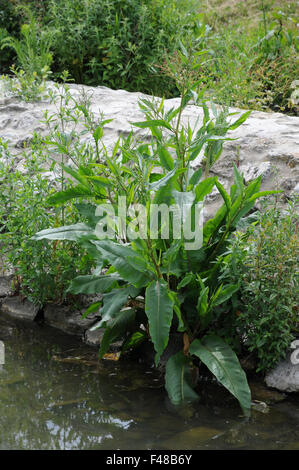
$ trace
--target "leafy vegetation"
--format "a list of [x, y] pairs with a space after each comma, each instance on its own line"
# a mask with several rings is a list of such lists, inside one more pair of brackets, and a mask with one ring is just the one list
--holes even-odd
[[[58, 210], [50, 209], [46, 201], [50, 193], [55, 188], [67, 188], [67, 182], [62, 172], [56, 168], [61, 155], [56, 153], [56, 160], [49, 158], [51, 142], [54, 138], [59, 145], [59, 139], [63, 139], [63, 134], [57, 131], [56, 127], [63, 117], [60, 112], [60, 117], [52, 114], [47, 142], [42, 142], [40, 138], [36, 135], [31, 143], [27, 145], [27, 152], [23, 154], [19, 164], [25, 168], [16, 167], [16, 157], [10, 153], [7, 143], [0, 139], [0, 182], [1, 186], [0, 205], [0, 257], [4, 268], [13, 271], [14, 277], [15, 291], [26, 297], [36, 304], [42, 306], [47, 302], [71, 302], [75, 299], [65, 292], [69, 284], [77, 273], [88, 273], [93, 265], [91, 258], [83, 247], [71, 242], [63, 244], [59, 242], [52, 244], [46, 241], [34, 242], [30, 239], [36, 231], [50, 226], [54, 227], [66, 223], [76, 223], [79, 219], [71, 203], [66, 204]], [[63, 92], [60, 96], [60, 103], [62, 107], [66, 97]], [[66, 112], [71, 116], [71, 109]], [[73, 159], [77, 155], [73, 151]], [[74, 139], [73, 144], [78, 144]]]
[[[234, 166], [235, 182], [228, 193], [215, 176], [210, 176], [210, 170], [221, 154], [227, 131], [236, 129], [247, 119], [248, 112], [232, 122], [227, 110], [219, 111], [213, 106], [214, 118], [210, 117], [210, 111], [192, 81], [198, 59], [188, 52], [193, 44], [181, 45], [179, 70], [168, 64], [182, 94], [178, 108], [166, 109], [163, 101], [142, 99], [140, 105], [147, 119], [134, 125], [151, 133], [150, 143], [134, 141], [131, 135], [122, 142], [118, 141], [110, 154], [101, 142], [105, 121], [99, 123], [92, 133], [98, 157], [96, 162], [75, 165], [77, 169], [63, 164], [62, 168], [75, 182], [70, 188], [54, 193], [49, 199], [49, 203], [59, 206], [68, 200], [81, 198], [92, 202], [76, 205], [84, 223], [40, 231], [34, 239], [78, 240], [93, 253], [97, 268], [94, 274], [75, 278], [67, 291], [77, 294], [102, 293], [102, 302], [91, 305], [86, 314], [99, 310], [102, 319], [93, 328], [106, 328], [98, 356], [103, 357], [112, 341], [123, 338], [125, 350], [138, 345], [147, 338], [152, 341], [156, 353], [155, 360], [156, 366], [168, 344], [170, 334], [180, 332], [185, 348], [169, 359], [166, 368], [166, 387], [173, 402], [177, 403], [196, 395], [190, 382], [191, 369], [197, 366], [199, 360], [207, 366], [224, 386], [238, 399], [245, 414], [250, 410], [250, 390], [236, 355], [225, 337], [219, 336], [219, 309], [224, 303], [228, 304], [239, 288], [238, 282], [225, 284], [220, 281], [220, 270], [231, 235], [253, 207], [256, 200], [275, 191], [260, 191], [261, 177], [246, 186], [238, 169]], [[158, 237], [151, 237], [151, 205], [156, 203], [168, 207], [175, 204], [181, 208], [180, 219], [184, 224], [188, 218], [196, 229], [201, 226], [195, 211], [215, 186], [225, 201], [214, 217], [204, 224], [202, 232], [202, 244], [190, 250], [190, 241], [194, 238], [183, 231], [176, 235], [178, 221], [173, 213], [169, 214], [169, 233], [165, 237], [163, 221], [158, 222]], [[182, 111], [191, 100], [204, 107], [204, 121], [198, 130], [181, 124]], [[121, 224], [121, 203], [123, 197], [131, 208], [124, 216], [125, 233], [119, 232], [115, 240], [111, 240], [111, 222], [97, 210], [103, 203], [118, 216], [118, 231]], [[142, 234], [137, 226], [142, 206], [147, 209]], [[200, 168], [194, 169], [192, 164], [203, 148], [204, 156]], [[185, 74], [183, 80], [180, 71], [183, 67]]]
[[[59, 76], [64, 70], [68, 70], [73, 79], [78, 83], [84, 83], [90, 85], [105, 85], [114, 88], [124, 88], [131, 91], [140, 90], [160, 96], [178, 94], [174, 83], [172, 83], [161, 74], [154, 73], [152, 68], [155, 64], [160, 63], [165, 51], [173, 52], [176, 48], [179, 41], [188, 30], [192, 29], [192, 2], [188, 0], [180, 0], [169, 2], [162, 0], [139, 1], [135, 0], [126, 1], [120, 0], [115, 1], [107, 0], [87, 0], [83, 2], [78, 0], [56, 1], [48, 0], [46, 8], [41, 10], [35, 2], [30, 2], [35, 15], [39, 15], [39, 36], [43, 35], [51, 39], [51, 50], [53, 54], [53, 67], [54, 77]], [[20, 8], [16, 11], [22, 11], [23, 2], [17, 2]], [[28, 3], [24, 12], [28, 12]]]
[[297, 79], [299, 70], [298, 49], [299, 45], [297, 28], [298, 20], [298, 7], [296, 1], [286, 2], [263, 0], [250, 0], [245, 3], [240, 1], [226, 2], [214, 0], [204, 3], [199, 8], [203, 13], [205, 22], [212, 27], [206, 45], [210, 52], [211, 58], [204, 68], [202, 76], [206, 80], [210, 95], [220, 102], [232, 105], [263, 110], [271, 109], [275, 111], [290, 112], [298, 112], [290, 99], [292, 92], [292, 84]]
[[[9, 71], [17, 53], [16, 71], [22, 69], [30, 79], [33, 73], [28, 73], [22, 58], [16, 49], [16, 45], [26, 51], [27, 59], [37, 74], [47, 78], [50, 65], [55, 79], [64, 71], [68, 71], [75, 82], [90, 85], [103, 85], [167, 97], [178, 96], [179, 91], [174, 80], [167, 79], [160, 66], [165, 60], [166, 55], [175, 57], [179, 42], [191, 35], [197, 38], [198, 22], [203, 26], [201, 41], [197, 45], [197, 53], [207, 50], [208, 56], [204, 56], [196, 71], [197, 79], [206, 85], [206, 95], [222, 104], [264, 110], [273, 110], [296, 114], [299, 108], [292, 98], [299, 72], [297, 18], [297, 1], [284, 2], [265, 0], [250, 0], [245, 3], [240, 1], [227, 2], [216, 0], [197, 2], [193, 0], [177, 0], [169, 2], [164, 0], [139, 1], [135, 0], [112, 0], [58, 1], [16, 0], [12, 3], [5, 0], [0, 18], [0, 41], [7, 46], [2, 51], [0, 66], [4, 73]], [[36, 66], [44, 54], [32, 47], [35, 42], [44, 42], [50, 48], [53, 60]], [[24, 14], [36, 24], [30, 28], [30, 41], [24, 37]]]
[[[15, 171], [6, 143], [1, 142], [2, 161], [0, 172], [2, 188], [1, 227], [1, 253], [15, 270], [21, 292], [35, 302], [63, 301], [66, 296], [101, 294], [101, 300], [89, 306], [84, 315], [99, 311], [101, 319], [93, 328], [105, 328], [99, 352], [101, 359], [113, 341], [122, 339], [122, 353], [139, 346], [144, 341], [152, 342], [157, 366], [173, 334], [181, 337], [182, 348], [168, 359], [165, 378], [166, 389], [173, 404], [197, 398], [195, 377], [198, 368], [204, 364], [238, 401], [245, 415], [249, 414], [251, 405], [250, 390], [237, 356], [244, 346], [258, 356], [258, 371], [266, 370], [282, 357], [290, 341], [297, 319], [295, 297], [289, 294], [289, 285], [297, 289], [296, 273], [298, 240], [294, 214], [280, 215], [276, 208], [262, 214], [258, 221], [251, 213], [257, 200], [278, 191], [260, 191], [261, 177], [246, 184], [236, 162], [233, 166], [234, 182], [228, 191], [210, 171], [220, 157], [227, 134], [242, 125], [251, 112], [246, 112], [236, 120], [226, 107], [206, 106], [207, 96], [223, 103], [286, 110], [290, 102], [290, 67], [296, 71], [297, 39], [285, 23], [284, 13], [275, 13], [270, 25], [268, 10], [263, 1], [261, 28], [247, 35], [220, 35], [216, 19], [212, 30], [204, 16], [190, 16], [190, 2], [88, 0], [84, 2], [48, 0], [46, 11], [36, 2], [29, 2], [35, 13], [29, 12], [30, 25], [22, 25], [19, 38], [9, 36], [7, 30], [2, 29], [2, 48], [14, 51], [18, 61], [12, 89], [26, 99], [39, 98], [51, 67], [54, 75], [67, 68], [58, 78], [64, 84], [49, 92], [50, 100], [57, 105], [56, 113], [44, 115], [49, 135], [42, 141], [35, 135], [32, 154], [26, 157], [26, 174]], [[162, 99], [144, 98], [139, 103], [146, 120], [132, 124], [144, 133], [144, 139], [134, 138], [132, 133], [116, 142], [111, 151], [102, 142], [104, 128], [111, 120], [95, 120], [87, 94], [74, 101], [66, 84], [70, 73], [76, 81], [151, 92], [157, 95], [180, 96], [179, 106], [171, 108]], [[206, 197], [216, 188], [224, 201], [213, 218], [203, 223], [201, 209]], [[182, 113], [189, 103], [201, 106], [204, 114], [201, 126], [182, 123]], [[153, 225], [153, 205], [168, 209], [168, 223], [159, 215]], [[42, 177], [45, 171], [54, 173], [52, 183]], [[204, 156], [196, 168], [193, 163], [200, 154]], [[80, 139], [83, 133], [89, 135], [90, 141]], [[151, 236], [154, 224], [157, 236]]]
[[261, 211], [257, 216], [256, 226], [250, 226], [245, 232], [237, 232], [229, 250], [229, 253], [223, 266], [223, 282], [240, 282], [239, 298], [235, 308], [238, 312], [234, 325], [245, 339], [245, 345], [254, 355], [257, 359], [257, 371], [264, 371], [270, 369], [283, 358], [292, 340], [297, 333], [298, 323], [298, 207], [298, 198], [289, 201], [287, 210], [280, 209], [277, 202], [271, 205], [267, 202], [263, 206]]
[[34, 17], [29, 11], [30, 23], [21, 25], [21, 39], [17, 39], [12, 36], [4, 36], [1, 42], [1, 50], [9, 48], [15, 51], [18, 61], [19, 66], [17, 68], [13, 65], [11, 68], [14, 78], [10, 80], [7, 75], [1, 77], [6, 87], [13, 93], [27, 101], [34, 101], [40, 99], [46, 90], [46, 81], [49, 77], [51, 73], [50, 68], [52, 61], [52, 54], [50, 53], [51, 41], [50, 35], [39, 32], [38, 26]]

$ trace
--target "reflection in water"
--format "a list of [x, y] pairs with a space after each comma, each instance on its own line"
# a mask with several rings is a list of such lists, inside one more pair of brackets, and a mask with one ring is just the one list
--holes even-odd
[[[162, 379], [158, 372], [135, 363], [121, 361], [117, 363], [103, 362], [97, 364], [95, 351], [56, 330], [35, 325], [13, 328], [0, 324], [0, 339], [5, 340], [6, 362], [0, 370], [0, 449], [179, 449], [222, 449], [237, 448], [244, 449], [299, 448], [299, 396], [273, 406], [268, 414], [255, 412], [250, 420], [240, 417], [240, 410], [234, 401], [220, 388], [206, 394], [199, 403], [178, 410], [171, 406], [164, 391]], [[72, 357], [72, 363], [52, 359]], [[77, 361], [74, 357], [85, 357], [85, 363]]]

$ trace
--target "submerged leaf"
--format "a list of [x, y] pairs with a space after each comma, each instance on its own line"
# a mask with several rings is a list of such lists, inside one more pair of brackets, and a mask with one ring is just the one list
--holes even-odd
[[183, 351], [179, 351], [178, 353], [170, 357], [166, 365], [166, 377], [165, 375], [166, 384], [165, 384], [170, 400], [175, 404], [179, 404], [184, 401], [189, 401], [193, 400], [198, 399], [198, 396], [191, 386], [190, 362], [190, 358], [184, 355]]

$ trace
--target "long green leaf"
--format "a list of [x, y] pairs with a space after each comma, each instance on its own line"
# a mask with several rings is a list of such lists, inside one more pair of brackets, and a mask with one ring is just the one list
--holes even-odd
[[228, 210], [229, 211], [231, 207], [231, 199], [229, 195], [225, 190], [225, 189], [221, 183], [217, 180], [216, 180], [215, 184], [223, 199], [225, 203]]
[[193, 174], [192, 175], [189, 180], [189, 185], [193, 186], [198, 184], [202, 176], [202, 168], [200, 168], [194, 171], [191, 166], [190, 170], [189, 168], [189, 173]]
[[84, 186], [86, 186], [88, 187], [87, 181], [85, 176], [81, 174], [77, 171], [72, 168], [61, 163], [60, 165], [64, 170], [66, 172], [71, 175], [75, 179]]
[[151, 282], [146, 288], [145, 299], [145, 311], [149, 321], [149, 329], [156, 353], [155, 360], [157, 366], [160, 358], [160, 357], [168, 343], [169, 337], [169, 332], [173, 316], [173, 301], [168, 291], [167, 284], [164, 280], [160, 279]]
[[229, 126], [229, 130], [233, 130], [237, 128], [243, 123], [244, 123], [247, 118], [248, 118], [251, 113], [251, 111], [246, 111], [248, 112], [243, 113], [236, 121]]
[[209, 369], [215, 376], [219, 382], [233, 394], [238, 400], [243, 411], [246, 416], [250, 415], [251, 401], [251, 394], [245, 373], [241, 367], [237, 357], [234, 352], [223, 339], [215, 335], [208, 335], [201, 339], [203, 340], [196, 339], [192, 342], [189, 350], [191, 355], [196, 355]]
[[243, 181], [243, 177], [238, 170], [235, 164], [233, 164], [234, 178], [235, 182], [238, 192], [239, 195], [243, 194], [244, 188], [245, 186]]
[[220, 207], [216, 213], [216, 214], [213, 219], [208, 220], [205, 224], [203, 230], [203, 239], [204, 245], [208, 243], [210, 239], [214, 237], [214, 235], [218, 233], [221, 226], [224, 222], [228, 211], [226, 206], [225, 204]]
[[280, 190], [267, 190], [263, 191], [260, 191], [260, 192], [253, 195], [246, 201], [249, 203], [254, 201], [258, 198], [270, 195], [282, 193], [284, 191]]
[[221, 286], [220, 290], [219, 288], [215, 296], [213, 297], [212, 302], [212, 307], [218, 306], [228, 300], [234, 293], [238, 291], [239, 287], [239, 284], [233, 284], [222, 287], [224, 286]]
[[205, 196], [211, 192], [217, 180], [217, 177], [209, 177], [207, 178], [201, 182], [195, 187], [196, 201], [197, 202], [203, 201]]
[[176, 168], [175, 168], [169, 172], [163, 177], [157, 181], [156, 181], [149, 185], [150, 190], [156, 191], [166, 185], [169, 181], [174, 176], [176, 172]]
[[82, 185], [78, 185], [75, 187], [66, 189], [65, 191], [60, 191], [54, 194], [47, 199], [47, 203], [52, 205], [61, 204], [62, 204], [70, 200], [78, 198], [84, 198], [93, 197], [94, 193], [88, 188]]
[[173, 159], [171, 155], [168, 151], [167, 148], [161, 145], [158, 148], [158, 154], [162, 167], [170, 171], [174, 168], [174, 163]]
[[[111, 323], [108, 328], [106, 328], [104, 335], [102, 339], [99, 351], [99, 358], [101, 359], [104, 355], [109, 349], [110, 344], [114, 341], [121, 339], [126, 333], [128, 329], [132, 326], [135, 318], [136, 313], [134, 309], [123, 309], [119, 314]], [[91, 330], [99, 328], [96, 324]]]
[[133, 122], [132, 125], [133, 125], [140, 128], [146, 128], [163, 127], [169, 129], [167, 130], [172, 130], [171, 126], [167, 121], [161, 120], [147, 120], [149, 121], [139, 122]]
[[109, 240], [102, 240], [100, 241], [95, 241], [94, 243], [101, 253], [103, 257], [109, 261], [115, 268], [123, 279], [131, 283], [136, 287], [140, 287], [144, 286], [153, 279], [154, 275], [152, 268], [148, 262], [129, 246], [120, 245]]
[[36, 233], [32, 238], [34, 240], [48, 239], [51, 240], [63, 240], [76, 241], [80, 240], [80, 238], [94, 235], [94, 230], [90, 227], [82, 223], [73, 224], [73, 225], [58, 227], [50, 229], [46, 229]]
[[100, 310], [101, 317], [100, 327], [105, 326], [107, 322], [113, 319], [120, 311], [125, 305], [130, 297], [136, 297], [140, 291], [130, 286], [128, 287], [117, 289], [113, 289], [110, 293], [103, 294], [103, 306]]
[[95, 302], [89, 306], [82, 316], [83, 319], [87, 317], [90, 314], [94, 313], [98, 313], [100, 307], [102, 302], [100, 301], [96, 301], [98, 302]]
[[245, 199], [249, 199], [253, 194], [258, 193], [261, 185], [262, 177], [261, 175], [254, 180], [250, 182], [246, 188], [245, 193]]
[[172, 403], [177, 404], [186, 401], [190, 401], [198, 399], [198, 396], [191, 386], [190, 367], [190, 359], [184, 355], [182, 351], [179, 351], [178, 353], [170, 357], [166, 365], [166, 374], [165, 379], [166, 381], [165, 386], [168, 393], [170, 399]]
[[103, 293], [115, 283], [115, 281], [121, 280], [121, 277], [114, 273], [107, 275], [98, 275], [100, 276], [90, 275], [78, 276], [72, 280], [69, 287], [67, 291], [76, 294], [92, 294]]

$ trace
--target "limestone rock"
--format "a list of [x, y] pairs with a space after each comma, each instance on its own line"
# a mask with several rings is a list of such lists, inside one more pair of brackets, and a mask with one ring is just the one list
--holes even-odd
[[293, 191], [295, 193], [298, 195], [299, 195], [299, 181], [294, 188]]
[[250, 387], [252, 400], [256, 402], [257, 403], [263, 403], [270, 404], [279, 402], [285, 399], [285, 395], [275, 390], [272, 390], [268, 388], [262, 383], [255, 380], [249, 380], [249, 385]]
[[89, 328], [85, 333], [84, 338], [84, 342], [92, 346], [100, 346], [105, 330], [104, 328], [99, 328], [93, 331], [92, 332]]
[[284, 392], [299, 392], [299, 364], [293, 364], [291, 360], [290, 353], [287, 358], [279, 363], [279, 364], [266, 375], [265, 380], [268, 387], [271, 387]]
[[1, 313], [9, 317], [14, 319], [27, 320], [34, 321], [36, 318], [39, 311], [39, 307], [33, 304], [28, 300], [22, 300], [20, 296], [11, 297], [7, 298], [2, 302], [1, 309]]
[[0, 297], [4, 297], [11, 296], [13, 293], [13, 285], [12, 287], [13, 276], [1, 276], [0, 279]]
[[265, 180], [267, 176], [271, 174], [272, 170], [272, 166], [270, 162], [268, 161], [264, 161], [266, 162], [262, 162], [255, 166], [251, 164], [245, 164], [240, 166], [239, 170], [242, 174], [243, 172], [245, 182], [247, 183], [260, 176], [262, 176], [262, 180]]
[[[257, 111], [253, 111], [247, 120], [237, 129], [228, 133], [228, 137], [234, 137], [236, 141], [229, 141], [224, 143], [222, 155], [217, 163], [212, 169], [212, 173], [217, 174], [226, 188], [230, 186], [233, 180], [233, 163], [238, 160], [246, 182], [262, 174], [262, 189], [277, 189], [277, 186], [281, 187], [287, 196], [298, 191], [299, 171], [298, 167], [299, 157], [299, 117], [288, 116], [280, 113], [269, 113]], [[144, 120], [144, 116], [138, 105], [139, 100], [148, 96], [138, 93], [133, 93], [122, 90], [112, 90], [106, 87], [90, 87], [81, 85], [69, 84], [71, 94], [75, 98], [79, 98], [82, 92], [89, 96], [95, 120], [100, 119], [102, 112], [105, 119], [114, 119], [104, 129], [103, 142], [109, 152], [120, 135], [127, 136], [132, 129], [135, 137], [147, 139], [149, 134], [147, 129], [142, 129], [132, 126], [132, 122]], [[28, 145], [33, 134], [37, 132], [44, 136], [46, 131], [45, 125], [41, 123], [46, 109], [50, 115], [55, 111], [55, 104], [45, 100], [35, 103], [23, 102], [19, 99], [11, 97], [0, 99], [0, 127], [2, 139], [9, 141], [9, 147], [12, 154], [17, 155], [24, 151], [29, 152]], [[192, 127], [201, 125], [203, 114], [202, 108], [194, 105], [188, 105], [184, 110], [182, 118], [185, 125], [189, 122]], [[206, 209], [208, 213], [208, 219], [214, 213], [222, 202], [219, 192], [215, 190], [206, 200]], [[179, 98], [165, 100], [165, 108], [169, 109], [179, 104]], [[198, 167], [203, 156], [201, 153], [193, 162], [193, 166]], [[242, 113], [246, 110], [231, 108], [230, 112]], [[24, 169], [20, 161], [19, 168], [23, 173]], [[52, 178], [53, 174], [45, 173], [46, 177]], [[87, 139], [86, 135], [82, 136], [82, 142]], [[49, 88], [53, 87], [53, 83], [49, 82]], [[232, 120], [238, 119], [237, 114]]]
[[44, 322], [50, 326], [60, 329], [66, 333], [81, 336], [84, 334], [85, 330], [89, 329], [95, 322], [98, 317], [95, 315], [89, 315], [88, 318], [82, 318], [82, 313], [69, 306], [63, 306], [52, 304], [45, 306], [44, 315]]

